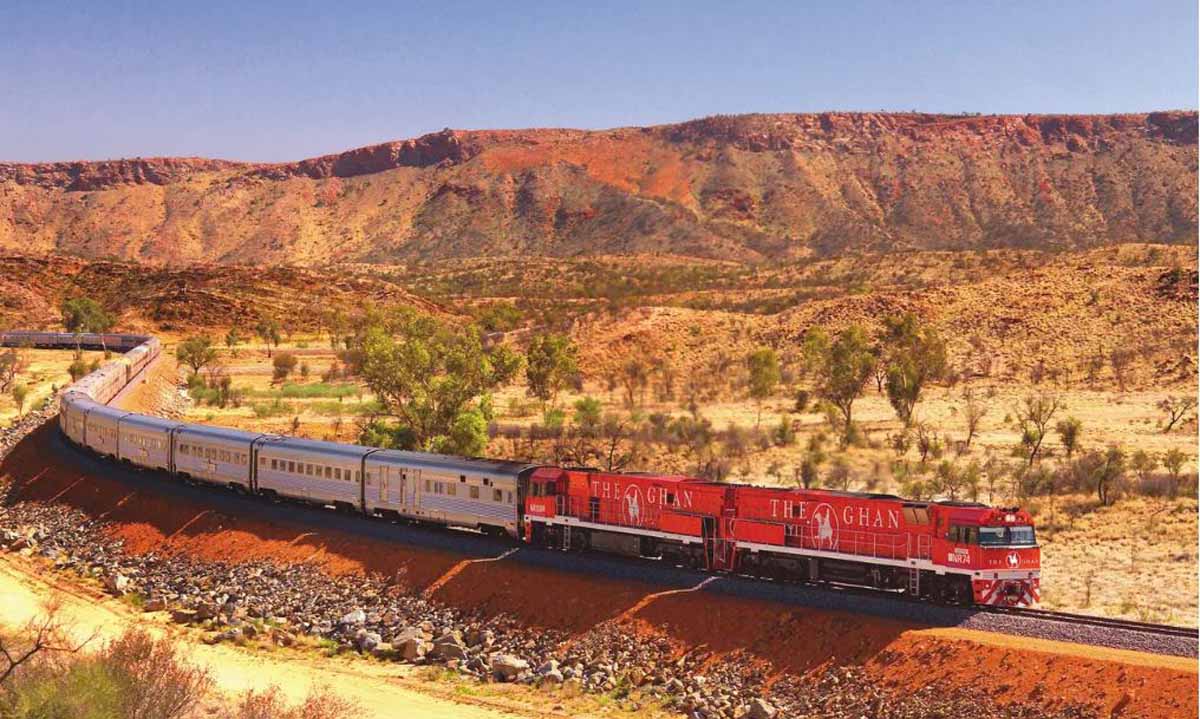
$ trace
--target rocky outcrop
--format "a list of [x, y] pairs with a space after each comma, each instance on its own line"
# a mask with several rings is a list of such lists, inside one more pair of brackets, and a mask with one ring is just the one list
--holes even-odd
[[0, 165], [0, 249], [181, 264], [202, 262], [312, 265], [339, 262], [391, 263], [467, 257], [665, 253], [751, 262], [870, 252], [1004, 248], [1077, 249], [1127, 242], [1192, 243], [1197, 230], [1197, 112], [1176, 111], [1126, 115], [934, 115], [914, 113], [841, 113], [716, 116], [673, 125], [607, 130], [444, 131], [291, 163], [247, 164], [195, 159], [147, 159], [37, 165]]
[[243, 163], [199, 158], [136, 158], [91, 162], [62, 162], [38, 164], [0, 163], [0, 182], [13, 182], [17, 184], [71, 191], [91, 191], [122, 185], [136, 185], [143, 184], [164, 185], [182, 180], [197, 174], [215, 172], [242, 167]]

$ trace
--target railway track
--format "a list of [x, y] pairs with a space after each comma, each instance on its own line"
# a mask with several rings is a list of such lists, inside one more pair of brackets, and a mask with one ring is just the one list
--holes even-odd
[[1196, 628], [1157, 624], [1137, 621], [1028, 608], [982, 606], [975, 609], [988, 613], [1008, 615], [1083, 626], [1138, 632], [1152, 635], [1196, 639], [1200, 638], [1200, 631]]

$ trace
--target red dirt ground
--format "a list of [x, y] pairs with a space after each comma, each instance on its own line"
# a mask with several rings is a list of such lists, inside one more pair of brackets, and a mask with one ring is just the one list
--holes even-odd
[[772, 603], [704, 593], [682, 593], [659, 598], [630, 619], [639, 631], [663, 633], [686, 646], [704, 645], [718, 654], [742, 650], [770, 662], [778, 672], [801, 673], [831, 665], [860, 665], [887, 685], [902, 691], [934, 683], [950, 687], [983, 688], [1000, 703], [1019, 701], [1051, 709], [1070, 703], [1095, 705], [1105, 716], [1168, 719], [1197, 716], [1197, 660], [1154, 655], [956, 629], [919, 629], [897, 621], [782, 606]]

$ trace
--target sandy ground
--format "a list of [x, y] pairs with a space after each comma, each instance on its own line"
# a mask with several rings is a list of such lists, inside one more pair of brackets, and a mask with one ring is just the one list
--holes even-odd
[[[72, 353], [59, 350], [19, 349], [26, 364], [24, 369], [18, 374], [13, 383], [25, 385], [29, 391], [24, 403], [24, 412], [40, 406], [45, 399], [51, 395], [55, 387], [64, 387], [72, 381], [68, 369], [73, 361]], [[5, 426], [13, 422], [17, 417], [18, 409], [10, 392], [2, 392], [0, 396], [0, 426]], [[102, 352], [83, 352], [83, 360], [90, 365], [94, 361], [104, 361]]]
[[126, 605], [88, 589], [43, 578], [37, 567], [9, 555], [0, 556], [0, 625], [16, 630], [44, 614], [46, 603], [50, 598], [59, 603], [58, 616], [67, 630], [80, 641], [92, 637], [96, 644], [112, 639], [133, 626], [178, 639], [187, 659], [207, 669], [212, 675], [219, 690], [232, 695], [276, 685], [284, 697], [299, 702], [313, 690], [331, 692], [358, 705], [357, 717], [384, 719], [496, 719], [545, 715], [541, 712], [519, 712], [507, 701], [463, 703], [444, 696], [436, 696], [417, 689], [423, 685], [412, 670], [392, 664], [387, 665], [334, 658], [313, 659], [298, 652], [279, 653], [245, 650], [227, 644], [207, 645], [189, 641], [188, 632], [168, 622], [165, 614], [136, 614]]

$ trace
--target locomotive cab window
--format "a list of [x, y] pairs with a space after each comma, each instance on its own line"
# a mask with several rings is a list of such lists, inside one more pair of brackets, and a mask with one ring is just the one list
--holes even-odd
[[1023, 525], [1025, 526], [997, 527], [979, 527], [979, 544], [986, 546], [1036, 546], [1036, 538], [1033, 526]]

